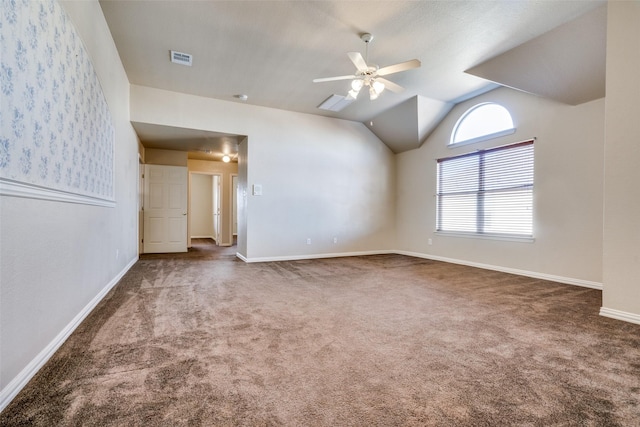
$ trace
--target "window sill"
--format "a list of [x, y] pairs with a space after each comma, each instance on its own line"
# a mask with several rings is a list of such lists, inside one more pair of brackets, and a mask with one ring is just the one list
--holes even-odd
[[481, 234], [471, 233], [457, 232], [437, 231], [433, 234], [440, 236], [453, 237], [492, 240], [506, 241], [524, 243], [535, 243], [535, 237], [525, 237], [504, 235], [494, 234]]

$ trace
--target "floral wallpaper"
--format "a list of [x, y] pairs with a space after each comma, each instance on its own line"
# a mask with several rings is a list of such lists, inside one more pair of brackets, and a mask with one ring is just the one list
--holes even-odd
[[114, 199], [114, 125], [100, 83], [80, 38], [62, 7], [55, 0], [0, 0], [0, 135], [0, 178], [76, 194], [110, 200]]

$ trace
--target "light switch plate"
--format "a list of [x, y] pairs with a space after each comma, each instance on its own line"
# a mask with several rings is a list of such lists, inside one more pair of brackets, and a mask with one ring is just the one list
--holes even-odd
[[256, 196], [261, 196], [262, 194], [262, 185], [256, 184], [254, 184], [253, 187], [253, 195]]

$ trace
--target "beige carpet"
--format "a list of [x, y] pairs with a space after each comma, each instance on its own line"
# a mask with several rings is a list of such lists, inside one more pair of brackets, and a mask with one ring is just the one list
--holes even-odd
[[245, 264], [234, 257], [235, 248], [220, 249], [198, 240], [192, 251], [181, 256], [145, 255], [0, 416], [0, 425], [77, 426], [516, 426], [640, 426], [640, 326], [599, 317], [600, 291], [398, 255], [252, 264]]

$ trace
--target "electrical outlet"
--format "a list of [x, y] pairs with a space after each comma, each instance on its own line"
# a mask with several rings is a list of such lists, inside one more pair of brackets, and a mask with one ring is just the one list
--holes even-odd
[[307, 238], [306, 243], [308, 244], [306, 245], [311, 245], [311, 238]]
[[430, 237], [428, 240], [428, 245], [432, 245], [433, 243], [432, 239]]
[[116, 260], [120, 259], [119, 258], [119, 249], [117, 249], [116, 252]]
[[338, 243], [338, 239], [337, 237], [333, 237], [333, 243], [336, 244]]

